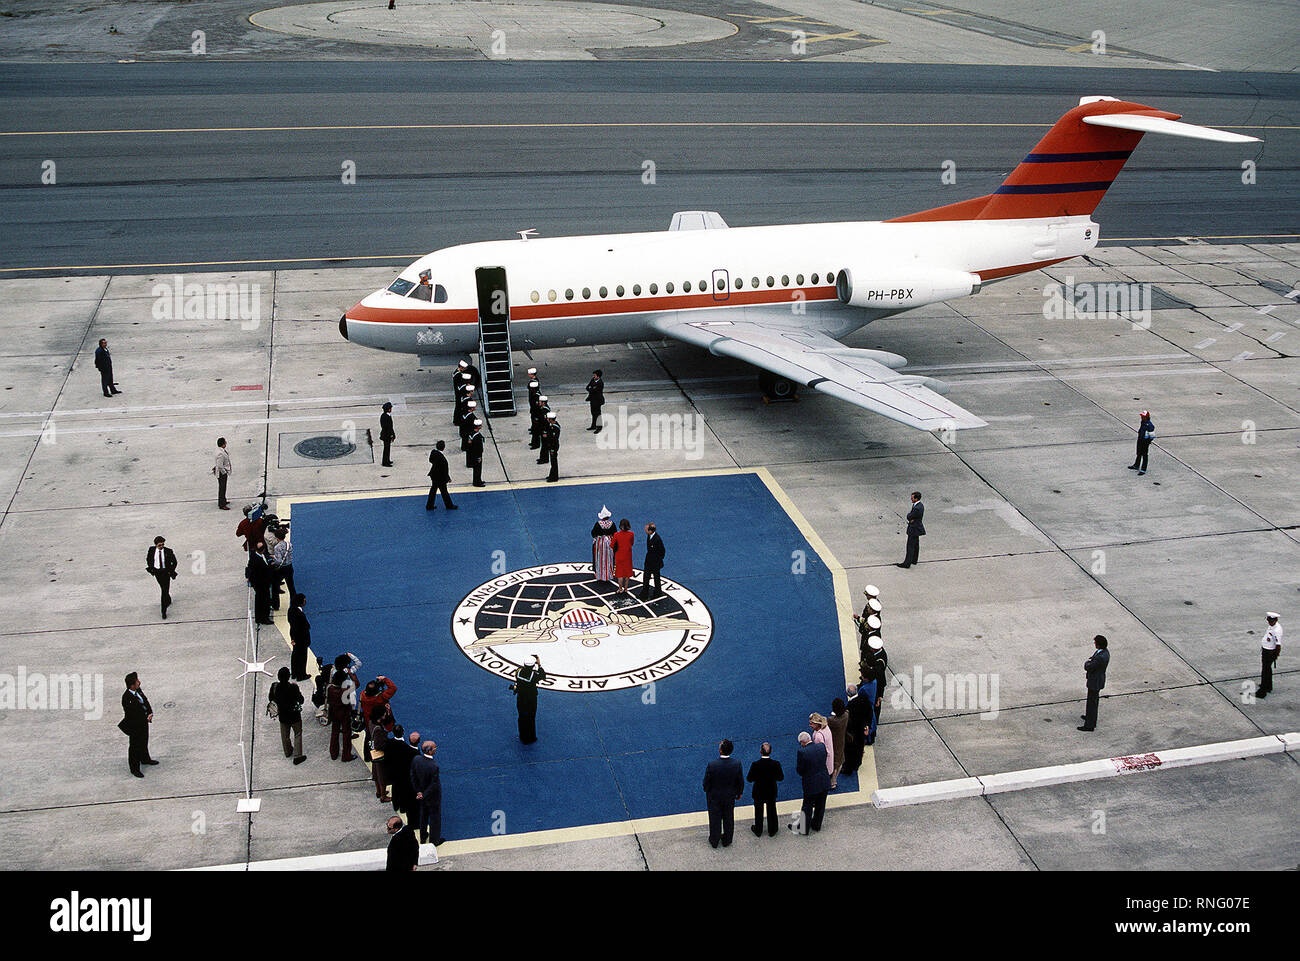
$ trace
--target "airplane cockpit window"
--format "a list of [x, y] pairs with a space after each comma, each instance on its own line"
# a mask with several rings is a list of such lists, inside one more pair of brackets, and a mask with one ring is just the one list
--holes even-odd
[[414, 283], [399, 278], [388, 289], [394, 293], [427, 302], [446, 303], [448, 299], [448, 293], [442, 284]]

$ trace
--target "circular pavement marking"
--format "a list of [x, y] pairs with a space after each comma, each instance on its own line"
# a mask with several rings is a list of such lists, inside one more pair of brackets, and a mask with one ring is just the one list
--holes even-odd
[[267, 9], [249, 17], [253, 25], [283, 33], [352, 42], [474, 50], [491, 59], [594, 59], [591, 50], [630, 47], [659, 47], [724, 39], [738, 32], [734, 24], [716, 18], [677, 11], [565, 0], [520, 0], [506, 3], [493, 0], [397, 0], [396, 10], [388, 10], [386, 0], [337, 0]]

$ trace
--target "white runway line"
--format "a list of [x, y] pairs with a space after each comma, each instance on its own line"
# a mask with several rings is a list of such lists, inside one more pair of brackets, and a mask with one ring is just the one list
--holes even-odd
[[884, 808], [1000, 793], [1117, 776], [1164, 768], [1175, 768], [1293, 751], [1300, 747], [1300, 733], [1288, 733], [1131, 755], [1060, 765], [1055, 765], [996, 774], [876, 790], [871, 797], [874, 807]]
[[[1300, 733], [1287, 733], [1069, 764], [875, 790], [870, 801], [877, 809], [986, 795], [1169, 768], [1176, 768], [1300, 750]], [[355, 852], [244, 862], [185, 869], [191, 871], [382, 870], [386, 863], [387, 849], [379, 848]], [[432, 844], [420, 846], [420, 866], [438, 864], [437, 852]]]

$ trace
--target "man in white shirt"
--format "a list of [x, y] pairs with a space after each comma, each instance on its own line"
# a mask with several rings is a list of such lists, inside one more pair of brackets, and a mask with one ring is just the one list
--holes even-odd
[[1260, 683], [1255, 697], [1262, 699], [1272, 692], [1272, 671], [1280, 653], [1283, 633], [1278, 612], [1266, 612], [1266, 621], [1269, 626], [1261, 642], [1261, 659], [1262, 663]]
[[226, 448], [226, 440], [223, 436], [217, 439], [218, 450], [213, 470], [218, 479], [218, 503], [219, 509], [230, 510], [226, 495], [227, 482], [232, 469], [232, 463]]

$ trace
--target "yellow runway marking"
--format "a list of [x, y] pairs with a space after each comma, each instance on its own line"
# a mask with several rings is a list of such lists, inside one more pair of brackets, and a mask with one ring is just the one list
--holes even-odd
[[334, 261], [375, 260], [413, 260], [425, 255], [427, 252], [416, 254], [368, 255], [350, 256], [332, 256], [308, 258], [283, 258], [195, 262], [123, 264], [87, 265], [71, 265], [40, 267], [22, 267], [0, 268], [0, 272], [33, 271], [134, 269], [148, 268], [163, 269], [172, 269], [182, 267], [226, 266], [235, 265], [257, 265], [279, 263], [318, 263]]
[[[425, 251], [416, 253], [404, 253], [385, 255], [334, 255], [311, 258], [272, 258], [252, 260], [127, 264], [0, 267], [0, 273], [126, 269], [172, 269], [188, 267], [244, 266], [274, 264], [326, 264], [337, 261], [404, 261], [409, 263], [429, 253]], [[1108, 243], [1166, 241], [1179, 241], [1185, 238], [1200, 240], [1242, 240], [1247, 239], [1262, 240], [1296, 238], [1300, 233], [1282, 234], [1204, 235], [1184, 235], [1161, 237], [1128, 237], [1106, 238]]]
[[736, 14], [732, 14], [751, 24], [756, 25], [779, 23], [788, 23], [800, 25], [835, 26], [829, 22], [819, 21], [803, 16], [771, 17], [755, 17]]
[[[804, 42], [809, 43], [821, 42], [826, 40], [845, 39], [850, 39], [864, 36], [856, 31], [848, 31], [837, 34], [820, 34], [810, 35], [804, 38]], [[875, 38], [865, 38], [869, 40]]]
[[[580, 121], [576, 122], [529, 122], [494, 124], [464, 123], [345, 125], [306, 125], [186, 128], [127, 128], [48, 131], [0, 131], [0, 137], [39, 136], [70, 136], [120, 134], [163, 134], [253, 132], [301, 132], [402, 130], [470, 130], [626, 128], [777, 127], [905, 127], [974, 127], [1051, 128], [1051, 123], [946, 122], [842, 121], [639, 121], [605, 122]], [[1256, 125], [1248, 129], [1279, 129]]]
[[[129, 128], [56, 130], [0, 131], [0, 137], [82, 136], [104, 135], [257, 132], [312, 132], [367, 131], [556, 129], [753, 127], [758, 128], [829, 128], [833, 127], [862, 128], [894, 127], [899, 128], [1051, 128], [1055, 123], [957, 121], [953, 122], [851, 121], [716, 121], [622, 121], [526, 122], [493, 124], [463, 123], [341, 125], [299, 125], [168, 128]], [[1247, 125], [1222, 125], [1218, 129], [1237, 130], [1300, 130], [1300, 125], [1251, 124]]]
[[[565, 486], [718, 476], [754, 475], [761, 481], [831, 572], [841, 636], [841, 645], [846, 683], [854, 681], [857, 670], [857, 642], [851, 618], [853, 607], [845, 569], [766, 468], [721, 468], [654, 473], [627, 474], [587, 478], [570, 478], [556, 483]], [[548, 830], [515, 835], [487, 836], [449, 842], [438, 849], [440, 856], [477, 853], [601, 839], [704, 826], [709, 822], [706, 810], [673, 815]], [[390, 490], [284, 496], [276, 499], [276, 512], [282, 519], [291, 520], [292, 505], [394, 497], [427, 495], [427, 487]], [[827, 808], [843, 808], [869, 805], [871, 793], [879, 787], [873, 748], [867, 747], [858, 774], [858, 791], [829, 795]], [[491, 484], [483, 492], [555, 486], [542, 480]], [[778, 814], [787, 815], [801, 808], [799, 799], [778, 803]], [[288, 644], [287, 617], [278, 612], [273, 620]], [[469, 485], [459, 485], [449, 488], [453, 494], [468, 494], [476, 489]]]

